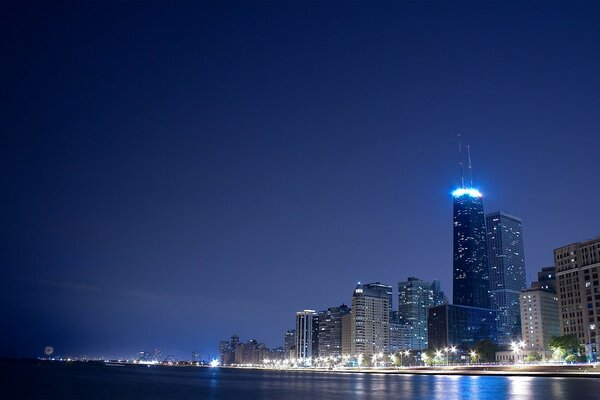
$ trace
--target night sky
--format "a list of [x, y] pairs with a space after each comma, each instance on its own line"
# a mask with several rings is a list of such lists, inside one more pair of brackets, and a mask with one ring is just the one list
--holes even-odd
[[41, 356], [44, 346], [53, 345], [58, 355], [125, 356], [156, 348], [184, 359], [198, 349], [204, 358], [216, 353], [218, 341], [236, 333], [244, 340], [255, 338], [271, 347], [282, 345], [284, 331], [294, 327], [295, 312], [306, 308], [319, 310], [349, 302], [356, 282], [381, 281], [395, 286], [409, 276], [439, 280], [451, 297], [452, 253], [452, 191], [459, 183], [457, 133], [471, 146], [475, 185], [483, 192], [485, 212], [501, 210], [522, 217], [528, 282], [542, 266], [553, 265], [553, 248], [600, 235], [600, 4], [492, 3], [145, 3], [5, 3], [1, 4], [0, 123], [1, 228], [0, 249], [1, 356]]

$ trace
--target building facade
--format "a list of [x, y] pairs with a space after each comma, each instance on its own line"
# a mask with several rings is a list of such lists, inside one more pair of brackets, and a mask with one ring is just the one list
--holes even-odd
[[313, 310], [305, 310], [296, 313], [296, 358], [302, 363], [310, 363], [312, 359], [318, 357], [318, 314]]
[[410, 349], [411, 344], [412, 332], [412, 326], [402, 321], [398, 311], [392, 311], [390, 318], [390, 337], [389, 352], [393, 354]]
[[428, 324], [428, 348], [434, 350], [441, 349], [446, 347], [455, 346], [463, 350], [468, 350], [473, 348], [477, 342], [486, 339], [496, 342], [497, 340], [496, 310], [456, 305], [443, 304], [429, 309]]
[[525, 349], [535, 351], [541, 354], [546, 358], [548, 351], [548, 345], [553, 336], [560, 336], [560, 326], [557, 294], [550, 290], [542, 288], [538, 282], [534, 282], [531, 288], [521, 291], [520, 298], [522, 333], [522, 339], [525, 344]]
[[389, 350], [389, 340], [390, 328], [389, 323], [392, 300], [392, 290], [391, 286], [376, 282], [367, 284], [360, 284], [355, 288], [352, 299], [351, 328], [351, 351], [352, 355], [369, 355], [381, 353], [387, 353]]
[[408, 334], [408, 341], [406, 349], [417, 350], [426, 349], [428, 339], [427, 330], [428, 308], [445, 303], [445, 297], [441, 291], [439, 282], [435, 281], [431, 283], [414, 277], [410, 277], [405, 281], [398, 283], [398, 303], [399, 325], [409, 325], [402, 328], [403, 333]]
[[498, 312], [498, 344], [509, 344], [513, 341], [521, 339], [520, 291], [526, 288], [525, 268], [521, 219], [500, 211], [486, 215], [487, 242], [491, 308]]
[[489, 283], [485, 219], [481, 193], [474, 188], [463, 188], [453, 191], [453, 304], [479, 308], [490, 308]]
[[319, 357], [340, 356], [342, 353], [342, 317], [350, 313], [350, 308], [344, 304], [340, 305], [342, 306], [329, 308], [325, 311], [320, 311], [318, 319], [319, 317], [318, 351]]
[[600, 326], [600, 237], [588, 241], [571, 244], [554, 250], [554, 258], [556, 274], [556, 284], [559, 306], [560, 329], [562, 335], [576, 335], [579, 339], [589, 360], [593, 361], [597, 360], [598, 348], [598, 330]]

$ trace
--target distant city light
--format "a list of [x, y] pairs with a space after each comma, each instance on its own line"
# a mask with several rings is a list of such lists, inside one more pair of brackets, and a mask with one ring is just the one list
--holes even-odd
[[475, 197], [477, 198], [482, 197], [482, 195], [477, 189], [471, 188], [460, 188], [453, 191], [452, 194], [455, 197], [460, 197], [464, 195], [467, 195], [471, 197]]
[[215, 359], [214, 359], [210, 362], [210, 366], [213, 367], [218, 367], [220, 364], [219, 360]]

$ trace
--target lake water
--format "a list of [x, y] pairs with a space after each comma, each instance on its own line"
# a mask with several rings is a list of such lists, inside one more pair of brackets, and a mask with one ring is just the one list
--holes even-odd
[[21, 399], [212, 399], [216, 400], [255, 399], [273, 400], [277, 399], [304, 400], [330, 399], [334, 400], [367, 399], [476, 399], [480, 400], [495, 399], [600, 399], [600, 379], [590, 378], [578, 378], [467, 376], [401, 375], [290, 371], [269, 371], [215, 368], [144, 366], [109, 366], [93, 363], [74, 363], [11, 361], [1, 361], [2, 398]]

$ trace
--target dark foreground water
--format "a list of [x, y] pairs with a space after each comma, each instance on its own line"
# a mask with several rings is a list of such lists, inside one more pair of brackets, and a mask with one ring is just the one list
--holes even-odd
[[1, 361], [0, 365], [1, 391], [2, 398], [53, 399], [260, 399], [268, 400], [281, 399], [299, 400], [338, 399], [408, 399], [415, 400], [438, 399], [578, 399], [600, 399], [600, 379], [588, 378], [510, 377], [494, 377], [366, 374], [261, 371], [234, 369], [217, 369], [186, 367], [107, 366], [102, 364], [58, 363], [47, 362]]

